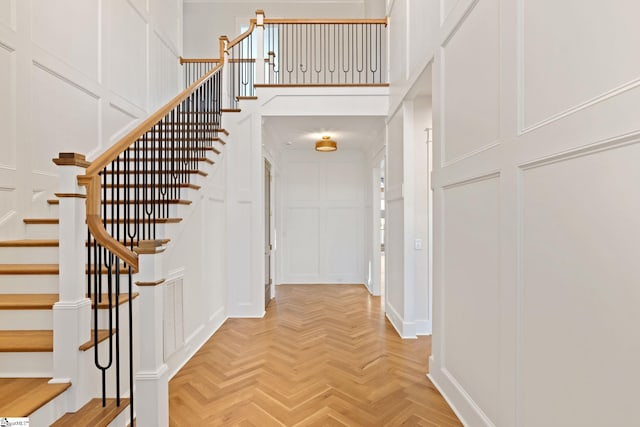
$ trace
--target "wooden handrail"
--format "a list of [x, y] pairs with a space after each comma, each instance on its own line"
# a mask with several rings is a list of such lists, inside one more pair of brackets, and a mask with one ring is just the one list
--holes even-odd
[[202, 77], [158, 110], [106, 151], [91, 163], [87, 169], [85, 175], [89, 176], [97, 174], [114, 160], [132, 144], [149, 130], [204, 83], [206, 79], [222, 68], [225, 58], [221, 58], [217, 66], [208, 72]]
[[376, 19], [294, 19], [264, 19], [264, 24], [384, 24], [386, 27], [388, 24], [388, 18]]
[[180, 55], [180, 63], [181, 65], [187, 63], [219, 63], [221, 62], [220, 58], [184, 58]]
[[250, 35], [253, 31], [256, 25], [257, 20], [253, 17], [250, 21], [250, 23], [249, 27], [246, 32], [243, 33], [228, 43], [227, 47], [227, 51], [239, 43]]
[[115, 144], [105, 151], [86, 168], [84, 175], [78, 176], [78, 184], [86, 187], [86, 222], [89, 229], [94, 238], [103, 248], [107, 249], [131, 267], [134, 273], [138, 271], [138, 255], [114, 238], [106, 231], [100, 214], [101, 204], [101, 181], [99, 173], [116, 159], [136, 141], [150, 130], [168, 114], [185, 100], [204, 84], [206, 80], [220, 70], [224, 64], [224, 48], [227, 37], [222, 35], [219, 39], [219, 47], [220, 57], [216, 66], [150, 116]]

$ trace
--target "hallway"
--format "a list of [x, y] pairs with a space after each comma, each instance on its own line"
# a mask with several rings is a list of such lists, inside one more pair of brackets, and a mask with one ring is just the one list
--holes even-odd
[[461, 425], [442, 397], [425, 376], [431, 345], [430, 337], [421, 337], [416, 340], [401, 340], [383, 314], [379, 297], [371, 297], [363, 285], [289, 285], [278, 287], [264, 319], [229, 319], [171, 381], [170, 386], [170, 426], [294, 426], [380, 426], [393, 425], [422, 426], [448, 426]]

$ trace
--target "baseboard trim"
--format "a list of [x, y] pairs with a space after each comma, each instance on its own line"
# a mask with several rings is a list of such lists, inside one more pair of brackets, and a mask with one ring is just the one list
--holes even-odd
[[417, 320], [415, 323], [416, 335], [421, 336], [427, 335], [431, 335], [432, 333], [432, 322], [429, 320]]
[[388, 301], [385, 304], [385, 314], [387, 318], [395, 329], [401, 338], [406, 339], [417, 339], [416, 331], [416, 327], [415, 323], [411, 322], [405, 322], [392, 305]]
[[439, 368], [434, 376], [431, 364], [434, 360], [430, 357], [430, 371], [427, 376], [450, 406], [453, 411], [459, 419], [465, 426], [469, 425], [489, 427], [495, 427], [495, 425], [457, 381], [446, 368]]
[[208, 322], [200, 327], [191, 335], [186, 339], [184, 345], [173, 353], [165, 362], [169, 368], [169, 379], [173, 378], [182, 368], [195, 354], [215, 333], [224, 323], [228, 318], [225, 307], [221, 307], [211, 315]]

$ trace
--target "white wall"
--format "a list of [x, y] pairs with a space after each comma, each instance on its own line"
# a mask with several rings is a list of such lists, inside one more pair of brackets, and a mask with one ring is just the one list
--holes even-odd
[[399, 108], [408, 92], [414, 85], [433, 57], [438, 42], [439, 14], [439, 0], [387, 0], [387, 15], [389, 19], [389, 45], [390, 94], [391, 116]]
[[[412, 140], [413, 154], [413, 195], [414, 201], [413, 243], [414, 247], [412, 252], [413, 258], [414, 278], [413, 287], [414, 321], [416, 325], [416, 335], [431, 334], [432, 326], [430, 290], [429, 251], [429, 227], [428, 217], [430, 213], [428, 204], [429, 184], [430, 176], [429, 172], [427, 136], [425, 128], [432, 128], [432, 101], [430, 96], [417, 96], [413, 102], [413, 136]], [[415, 246], [420, 244], [421, 248]]]
[[[164, 274], [166, 278], [165, 289], [165, 360], [169, 368], [169, 374], [173, 375], [218, 328], [227, 319], [227, 257], [226, 252], [228, 237], [226, 224], [227, 218], [226, 194], [227, 152], [215, 157], [216, 163], [199, 191], [191, 193], [193, 203], [188, 207], [179, 228], [171, 237], [171, 241], [163, 257]], [[182, 288], [173, 286], [174, 282], [182, 282]]]
[[385, 172], [385, 294], [385, 313], [402, 337], [405, 336], [404, 329], [405, 307], [405, 270], [404, 265], [405, 251], [404, 236], [405, 232], [404, 213], [405, 212], [403, 186], [404, 180], [404, 110], [400, 109], [390, 120], [387, 126], [387, 138]]
[[633, 424], [637, 418], [635, 400], [640, 373], [636, 361], [640, 356], [639, 272], [637, 260], [639, 236], [637, 216], [640, 206], [638, 159], [640, 155], [640, 117], [635, 113], [640, 102], [638, 83], [640, 60], [635, 53], [640, 31], [633, 18], [640, 13], [638, 2], [612, 1], [605, 6], [592, 2], [463, 0], [443, 2], [440, 44], [434, 67], [434, 178], [436, 210], [434, 228], [434, 326], [430, 375], [468, 426], [592, 426]]
[[19, 237], [24, 233], [22, 218], [28, 215], [47, 216], [46, 199], [56, 188], [58, 171], [51, 161], [61, 151], [74, 151], [86, 154], [89, 159], [102, 152], [138, 120], [178, 92], [180, 72], [177, 58], [181, 54], [182, 14], [182, 0], [131, 1], [117, 0], [103, 2], [63, 0], [54, 2], [39, 0], [30, 1], [2, 1], [0, 8], [0, 130], [0, 238]]
[[424, 129], [431, 126], [431, 98], [427, 96], [417, 96], [408, 94], [400, 109], [389, 119], [387, 132], [386, 195], [386, 240], [385, 245], [386, 277], [385, 281], [387, 294], [386, 311], [388, 317], [401, 336], [405, 338], [410, 338], [431, 333], [431, 307], [429, 272], [428, 190], [429, 186], [428, 161], [426, 139], [427, 135]]
[[364, 234], [369, 232], [367, 225], [368, 212], [365, 208], [365, 193], [369, 186], [369, 181], [365, 179], [365, 155], [362, 151], [341, 149], [331, 153], [320, 153], [309, 150], [285, 150], [281, 156], [282, 177], [280, 181], [282, 198], [280, 208], [279, 253], [282, 258], [282, 273], [279, 283], [366, 283]]
[[220, 1], [210, 3], [184, 2], [184, 45], [185, 57], [218, 57], [218, 37], [226, 34], [231, 40], [240, 34], [238, 24], [248, 26], [250, 18], [255, 18], [255, 11], [259, 9], [264, 10], [266, 18], [361, 18], [365, 17], [364, 5], [360, 3], [346, 2], [336, 2], [329, 4], [322, 1], [315, 2], [309, 1], [302, 2], [288, 1], [238, 2], [231, 0], [226, 2]]

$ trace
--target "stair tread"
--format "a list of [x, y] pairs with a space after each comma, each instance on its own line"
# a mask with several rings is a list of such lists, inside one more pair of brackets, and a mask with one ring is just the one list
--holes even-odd
[[[0, 294], [0, 310], [45, 310], [52, 309], [54, 304], [59, 301], [59, 294]], [[99, 309], [106, 309], [110, 306], [107, 294], [103, 294], [98, 304]], [[124, 293], [119, 296], [119, 304], [121, 305], [127, 302], [129, 298], [127, 293]], [[134, 299], [140, 294], [133, 292], [132, 296]], [[115, 303], [115, 294], [112, 298], [113, 305]], [[92, 306], [93, 304], [93, 297], [92, 300]]]
[[59, 300], [59, 294], [0, 294], [0, 310], [37, 310], [52, 309], [54, 304]]
[[[138, 187], [134, 184], [106, 184], [105, 187], [107, 188], [111, 188], [115, 187], [120, 188], [125, 188], [127, 187], [132, 188], [136, 188]], [[182, 183], [184, 184], [176, 184], [176, 187], [184, 188], [188, 188], [198, 190], [202, 187], [201, 186], [194, 184], [186, 183]], [[157, 188], [161, 186], [160, 184], [154, 184], [152, 187]], [[151, 187], [152, 186], [150, 184], [149, 187]]]
[[[176, 218], [155, 218], [154, 220], [157, 224], [161, 224], [178, 223], [182, 221], [182, 218], [174, 217]], [[124, 219], [121, 219], [117, 221], [120, 224], [126, 223]], [[107, 223], [110, 224], [114, 222], [112, 219], [107, 219]], [[132, 223], [136, 220], [130, 219], [126, 222]], [[147, 219], [145, 219], [145, 224], [147, 221]]]
[[0, 247], [59, 247], [59, 240], [55, 239], [24, 239], [21, 240], [0, 241]]
[[59, 274], [59, 264], [0, 264], [0, 275], [54, 275]]
[[27, 417], [62, 393], [72, 385], [69, 383], [64, 383], [48, 384], [50, 378], [0, 378], [0, 413], [3, 416], [18, 417]]
[[145, 162], [151, 162], [151, 161], [155, 162], [160, 161], [164, 162], [168, 160], [185, 161], [205, 161], [209, 158], [205, 156], [191, 157], [183, 157], [177, 156], [172, 158], [171, 156], [163, 156], [162, 158], [158, 157], [144, 157], [136, 159], [134, 155], [128, 159], [121, 157], [117, 158], [118, 162], [134, 162], [138, 161]]
[[[166, 238], [162, 238], [164, 239], [154, 239], [160, 241], [162, 245], [167, 245], [170, 241], [170, 239]], [[130, 241], [125, 241], [121, 239], [118, 242], [128, 247], [131, 243]], [[139, 246], [139, 240], [137, 240], [133, 242], [134, 247], [135, 246]], [[87, 243], [85, 240], [85, 248]]]
[[[115, 174], [118, 175], [150, 175], [157, 174], [159, 171], [141, 170], [139, 171], [116, 171]], [[196, 174], [202, 176], [208, 176], [208, 173], [197, 169], [186, 169], [184, 170], [176, 170], [175, 173], [180, 174], [189, 174], [194, 175]], [[166, 171], [165, 169], [164, 173], [168, 172], [173, 173], [170, 171]]]
[[[102, 294], [102, 298], [98, 303], [98, 307], [101, 309], [108, 309], [109, 305], [108, 294]], [[128, 293], [121, 293], [118, 300], [120, 305], [126, 303], [129, 299]], [[138, 292], [132, 292], [132, 299], [137, 298], [139, 294]], [[115, 306], [115, 295], [112, 295], [112, 302]], [[91, 299], [92, 303], [92, 308], [94, 300], [92, 295]]]
[[[173, 147], [175, 148], [167, 147], [150, 147], [146, 148], [142, 147], [136, 148], [131, 148], [132, 151], [148, 151], [152, 150], [157, 151], [173, 151], [177, 152], [184, 151], [193, 151], [193, 149], [191, 148]], [[199, 141], [217, 141], [221, 138], [217, 137], [212, 137], [210, 138], [176, 138], [175, 141], [188, 141], [192, 140]], [[200, 147], [199, 150], [210, 151], [217, 151], [216, 147]], [[164, 141], [169, 139], [157, 138]]]
[[[79, 346], [79, 350], [84, 351], [88, 350], [94, 347], [94, 342], [95, 332], [92, 328], [91, 332], [91, 336], [89, 340], [83, 344]], [[98, 344], [105, 340], [111, 335], [115, 334], [115, 330], [106, 330], [100, 329], [102, 330], [98, 330]]]
[[[135, 205], [136, 203], [140, 205], [143, 204], [157, 204], [161, 203], [184, 205], [188, 205], [192, 204], [192, 200], [180, 199], [164, 200], [160, 200], [156, 198], [152, 201], [148, 200], [127, 201], [126, 205], [127, 204]], [[107, 200], [102, 202], [102, 204], [114, 204], [113, 200]], [[118, 200], [115, 204], [121, 205], [126, 203], [124, 200]]]
[[53, 352], [53, 330], [0, 330], [0, 352]]
[[[22, 220], [27, 224], [58, 224], [60, 219], [55, 218], [29, 218]], [[157, 224], [172, 223], [177, 223], [182, 221], [182, 218], [176, 218], [156, 218], [154, 219]], [[117, 222], [121, 224], [124, 223], [124, 219], [121, 219]], [[113, 221], [109, 218], [106, 223], [112, 223]], [[134, 218], [127, 221], [130, 223], [134, 222]]]
[[[53, 352], [53, 330], [0, 330], [0, 352]], [[94, 346], [94, 331], [92, 330], [90, 339], [86, 342], [79, 346], [79, 350], [86, 351]], [[116, 332], [107, 330], [98, 330], [98, 342], [102, 342]]]
[[106, 406], [102, 407], [102, 399], [97, 398], [91, 400], [78, 411], [74, 413], [68, 413], [51, 425], [51, 427], [70, 427], [81, 426], [104, 427], [108, 426], [122, 411], [128, 407], [129, 403], [129, 399], [121, 399], [120, 406], [116, 406], [116, 399], [106, 399]]
[[59, 219], [57, 218], [26, 218], [22, 221], [26, 224], [59, 224]]

